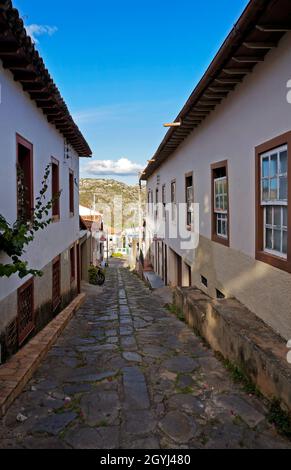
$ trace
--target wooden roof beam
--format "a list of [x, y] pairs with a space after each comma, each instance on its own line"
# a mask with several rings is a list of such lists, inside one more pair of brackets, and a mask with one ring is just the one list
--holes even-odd
[[209, 90], [213, 92], [214, 93], [218, 93], [225, 94], [229, 93], [229, 92], [234, 90], [234, 87], [232, 86], [228, 87], [209, 87]]
[[17, 81], [29, 83], [31, 82], [35, 83], [36, 81], [40, 81], [39, 77], [35, 74], [35, 72], [27, 70], [18, 70], [14, 72], [14, 79]]
[[198, 105], [193, 109], [196, 110], [198, 112], [203, 112], [207, 113], [211, 110], [214, 110], [215, 108], [215, 106], [210, 105], [206, 108]]
[[253, 70], [250, 68], [237, 68], [239, 69], [233, 68], [224, 68], [223, 71], [225, 73], [228, 75], [245, 75], [251, 72]]
[[45, 111], [55, 109], [59, 109], [57, 104], [53, 101], [52, 100], [48, 101], [44, 101], [46, 102], [40, 101], [41, 102], [36, 101], [37, 106]]
[[61, 125], [65, 124], [69, 126], [70, 126], [73, 124], [69, 122], [67, 118], [63, 117], [65, 118], [59, 118], [54, 120], [54, 123], [57, 125]]
[[242, 80], [242, 78], [218, 78], [214, 80], [216, 81], [215, 82], [225, 85], [233, 84], [237, 84], [241, 82]]
[[55, 116], [51, 115], [53, 116], [47, 116], [47, 118], [49, 122], [50, 123], [54, 125], [55, 123], [58, 119], [60, 120], [63, 118], [60, 116]]
[[185, 118], [182, 123], [182, 126], [184, 126], [184, 124], [198, 124], [203, 121], [201, 120], [203, 119], [191, 119]]
[[187, 130], [191, 130], [190, 131], [197, 127], [199, 123], [192, 124], [190, 123], [185, 123], [182, 128]]
[[57, 124], [55, 121], [54, 124], [58, 129], [61, 129], [65, 131], [69, 131], [71, 128], [72, 127], [68, 124]]
[[269, 50], [273, 48], [277, 47], [277, 44], [273, 42], [244, 42], [243, 44], [246, 48], [251, 49], [264, 49]]
[[45, 108], [57, 107], [57, 103], [50, 97], [48, 98], [40, 98], [35, 100], [38, 107], [47, 107]]
[[33, 81], [31, 81], [27, 83], [22, 83], [23, 90], [29, 93], [32, 92], [39, 91], [37, 92], [47, 91], [47, 87], [41, 82]]
[[176, 134], [174, 135], [181, 136], [188, 135], [188, 133], [187, 129], [186, 129], [182, 127], [174, 133]]
[[199, 111], [192, 111], [188, 114], [186, 118], [188, 119], [189, 118], [191, 119], [202, 118], [202, 119], [208, 115], [210, 110], [208, 110], [203, 112]]
[[7, 57], [2, 57], [4, 69], [5, 68], [10, 68], [8, 69], [19, 71], [17, 70], [22, 70], [26, 71], [30, 66], [29, 62], [24, 58], [14, 57], [9, 58]]
[[178, 136], [174, 138], [171, 138], [169, 142], [172, 143], [178, 143], [183, 141], [185, 139], [182, 137], [178, 138]]
[[217, 100], [217, 104], [218, 103], [224, 98], [225, 95], [226, 97], [227, 93], [223, 93], [221, 94], [206, 94], [202, 97], [205, 98], [206, 98], [213, 100]]
[[239, 56], [237, 57], [232, 57], [232, 60], [238, 63], [257, 63], [262, 62], [264, 61], [264, 57], [254, 56], [253, 57], [249, 56]]
[[62, 113], [61, 112], [56, 109], [58, 108], [48, 108], [42, 107], [44, 108], [41, 108], [44, 113], [51, 116], [60, 116]]
[[0, 34], [4, 36], [7, 36], [8, 31], [9, 33], [10, 27], [10, 26], [8, 22], [1, 22], [0, 25]]
[[221, 102], [221, 97], [218, 97], [218, 99], [211, 98], [211, 101], [206, 99], [205, 101], [203, 95], [203, 100], [200, 100], [197, 105], [200, 106], [204, 107], [205, 106], [215, 106]]
[[21, 49], [17, 42], [7, 41], [1, 41], [0, 39], [0, 56], [2, 56], [14, 54], [18, 54]]
[[49, 100], [47, 99], [51, 98], [51, 94], [45, 91], [34, 91], [32, 89], [29, 93], [32, 99], [40, 101], [45, 100]]
[[272, 32], [276, 33], [281, 32], [287, 32], [291, 30], [291, 28], [290, 24], [288, 25], [279, 24], [275, 25], [256, 25], [256, 29], [263, 32], [268, 32], [268, 33]]

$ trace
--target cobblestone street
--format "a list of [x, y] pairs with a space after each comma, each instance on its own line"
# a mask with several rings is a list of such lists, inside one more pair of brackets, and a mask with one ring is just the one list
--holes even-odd
[[279, 436], [275, 430], [267, 423], [265, 406], [258, 398], [250, 396], [234, 383], [225, 368], [184, 323], [179, 320], [163, 306], [162, 302], [146, 288], [141, 280], [118, 262], [113, 262], [107, 273], [105, 288], [90, 293], [85, 302], [66, 329], [24, 391], [12, 406], [0, 425], [0, 448], [62, 448], [123, 449], [137, 448], [152, 449], [165, 448], [291, 448], [290, 442]]

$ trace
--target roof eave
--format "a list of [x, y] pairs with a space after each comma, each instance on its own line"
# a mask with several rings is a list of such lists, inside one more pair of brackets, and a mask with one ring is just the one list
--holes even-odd
[[[202, 122], [223, 100], [238, 84], [242, 82], [245, 76], [252, 72], [256, 64], [263, 61], [265, 56], [272, 48], [276, 46], [286, 32], [291, 29], [290, 18], [288, 24], [286, 19], [291, 17], [291, 2], [287, 0], [251, 0], [216, 55], [205, 73], [176, 118], [174, 122], [181, 122], [180, 126], [169, 129], [153, 157], [141, 176], [141, 180], [146, 181], [159, 167]], [[272, 28], [272, 24], [277, 26]], [[268, 27], [264, 27], [268, 23]]]
[[78, 127], [71, 116], [67, 107], [57, 87], [53, 81], [44, 63], [31, 39], [26, 32], [23, 21], [20, 17], [18, 10], [14, 8], [11, 0], [0, 0], [0, 58], [3, 64], [3, 67], [12, 73], [15, 81], [19, 82], [25, 92], [29, 93], [30, 97], [42, 111], [49, 123], [53, 125], [62, 135], [80, 157], [84, 156], [91, 157], [92, 151]]

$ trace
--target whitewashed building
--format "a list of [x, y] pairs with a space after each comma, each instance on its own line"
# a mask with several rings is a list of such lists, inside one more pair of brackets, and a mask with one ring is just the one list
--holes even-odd
[[[148, 201], [154, 205], [149, 210], [147, 222], [147, 256], [156, 270], [168, 284], [184, 286], [197, 286], [214, 298], [235, 297], [285, 338], [291, 338], [291, 95], [291, 0], [251, 0], [176, 119], [177, 126], [170, 128], [163, 141], [142, 175], [142, 179], [147, 181]], [[149, 229], [152, 218], [160, 221], [166, 217], [168, 229], [177, 225], [178, 212], [182, 213], [182, 231], [193, 230], [192, 203], [199, 204], [200, 236], [198, 247], [182, 249], [180, 237], [169, 236], [159, 237], [155, 229]], [[165, 205], [170, 203], [174, 206], [166, 216]]]
[[[28, 247], [24, 256], [30, 268], [43, 270], [43, 277], [29, 277], [21, 280], [17, 275], [7, 278], [0, 278], [0, 341], [2, 362], [21, 345], [54, 317], [63, 306], [67, 305], [80, 289], [80, 267], [79, 240], [80, 236], [79, 215], [79, 158], [91, 156], [91, 150], [73, 120], [58, 90], [44, 64], [26, 32], [17, 10], [13, 8], [11, 1], [0, 1], [0, 75], [1, 93], [0, 116], [0, 157], [2, 170], [0, 174], [0, 213], [12, 224], [18, 217], [17, 184], [17, 166], [22, 168], [29, 196], [29, 210], [33, 209], [47, 165], [51, 165], [48, 194], [49, 198], [61, 190], [61, 198], [54, 203], [52, 211], [53, 223], [38, 233], [35, 239]], [[0, 264], [9, 263], [9, 258], [0, 252]]]
[[79, 211], [82, 222], [86, 225], [88, 233], [87, 239], [86, 243], [81, 244], [81, 254], [82, 276], [82, 280], [88, 281], [88, 267], [91, 264], [95, 265], [102, 262], [104, 258], [104, 241], [105, 237], [103, 219], [103, 214], [93, 209], [80, 205], [79, 207]]

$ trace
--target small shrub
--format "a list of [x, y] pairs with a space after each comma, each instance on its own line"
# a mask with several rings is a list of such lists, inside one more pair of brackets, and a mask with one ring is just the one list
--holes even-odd
[[89, 283], [92, 285], [99, 285], [99, 272], [101, 271], [103, 272], [100, 268], [93, 265], [92, 264], [89, 268], [88, 272], [89, 276]]
[[123, 254], [121, 253], [113, 253], [112, 256], [114, 258], [123, 258]]
[[281, 403], [279, 399], [274, 398], [271, 402], [270, 404], [268, 416], [268, 421], [272, 424], [274, 424], [280, 433], [288, 437], [289, 438], [291, 438], [291, 415], [285, 411], [281, 409]]
[[229, 360], [223, 358], [223, 357], [220, 353], [216, 353], [216, 357], [222, 362], [224, 366], [229, 372], [234, 382], [242, 384], [244, 391], [250, 394], [254, 394], [258, 396], [262, 396], [259, 390], [243, 370], [243, 369], [229, 361]]
[[166, 307], [169, 312], [177, 316], [177, 317], [180, 321], [184, 322], [186, 321], [184, 313], [181, 309], [174, 304], [167, 304], [167, 306]]

